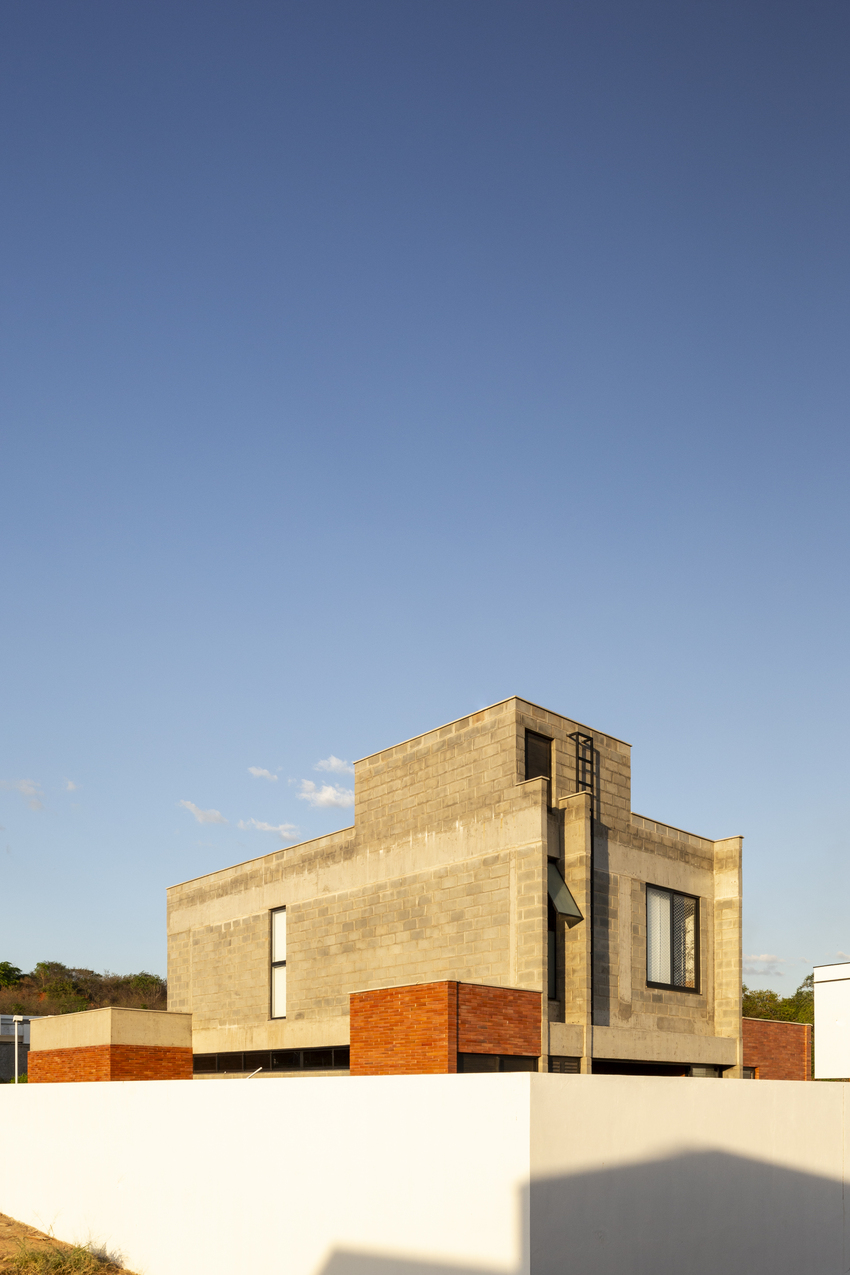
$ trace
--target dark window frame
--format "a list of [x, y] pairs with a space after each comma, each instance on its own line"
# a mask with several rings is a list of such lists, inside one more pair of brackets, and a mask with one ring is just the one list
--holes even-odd
[[[645, 895], [647, 987], [655, 989], [671, 991], [694, 995], [701, 995], [701, 946], [700, 942], [701, 916], [700, 897], [666, 887], [659, 886], [647, 881]], [[695, 901], [694, 952], [695, 986], [689, 987], [677, 984], [652, 981], [648, 978], [649, 960], [649, 944], [650, 940], [648, 914], [648, 889], [664, 893], [671, 897], [670, 956], [670, 968], [672, 973], [674, 966], [674, 949], [675, 937], [672, 922], [672, 899], [677, 896]]]
[[[272, 959], [274, 955], [274, 919], [277, 914], [287, 912], [287, 907], [285, 906], [270, 909], [269, 916], [270, 929], [269, 934], [270, 975], [269, 982], [269, 1019], [275, 1021], [285, 1021], [286, 1014], [275, 1016], [274, 1011], [274, 975], [273, 971], [277, 968], [286, 968], [287, 963], [286, 958], [276, 961]], [[287, 947], [288, 945], [288, 916], [286, 923], [287, 929]], [[287, 1000], [288, 998], [288, 985], [287, 987]]]
[[[544, 735], [540, 732], [526, 728], [525, 733], [525, 745], [524, 776], [525, 780], [541, 777], [545, 778], [551, 785], [552, 775], [552, 746], [554, 742], [553, 738]], [[544, 741], [548, 746], [548, 773], [538, 772], [533, 775], [529, 775], [529, 740]]]
[[[457, 1056], [457, 1074], [494, 1074], [498, 1072], [537, 1072], [539, 1064], [539, 1056], [525, 1055], [486, 1054], [459, 1052]], [[480, 1061], [485, 1059], [495, 1065], [486, 1067], [476, 1066], [473, 1060]]]
[[194, 1054], [193, 1059], [193, 1074], [248, 1074], [259, 1067], [266, 1072], [288, 1072], [316, 1070], [350, 1070], [350, 1046], [334, 1046], [291, 1050], [274, 1049], [243, 1051], [224, 1051], [216, 1053]]

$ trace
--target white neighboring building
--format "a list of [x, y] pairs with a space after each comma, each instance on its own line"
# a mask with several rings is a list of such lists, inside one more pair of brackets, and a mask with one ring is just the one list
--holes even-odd
[[815, 1079], [850, 1079], [850, 962], [814, 967], [814, 1012], [815, 1030], [814, 1035]]

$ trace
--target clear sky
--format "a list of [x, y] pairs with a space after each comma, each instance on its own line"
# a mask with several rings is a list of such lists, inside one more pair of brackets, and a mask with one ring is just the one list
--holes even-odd
[[616, 2], [173, 0], [0, 3], [0, 359], [2, 687], [0, 691], [0, 959], [165, 972], [165, 886], [351, 823], [349, 761], [516, 693], [633, 743], [633, 809], [711, 838], [745, 833], [745, 946], [752, 983], [791, 992], [812, 966], [850, 953], [848, 741], [848, 351], [850, 8], [821, 0], [620, 0]]

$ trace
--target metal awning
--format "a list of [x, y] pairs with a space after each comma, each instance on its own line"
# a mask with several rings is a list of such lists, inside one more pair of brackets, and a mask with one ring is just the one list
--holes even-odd
[[565, 919], [567, 926], [571, 928], [584, 919], [563, 877], [554, 863], [548, 862], [548, 889], [549, 897], [557, 913]]

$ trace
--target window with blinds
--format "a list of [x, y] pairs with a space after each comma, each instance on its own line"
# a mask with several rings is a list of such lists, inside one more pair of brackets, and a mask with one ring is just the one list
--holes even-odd
[[271, 989], [271, 1018], [282, 1018], [286, 1016], [286, 907], [271, 911], [271, 969], [270, 973]]
[[698, 992], [698, 930], [698, 900], [691, 896], [652, 886], [647, 886], [647, 981], [649, 985]]

